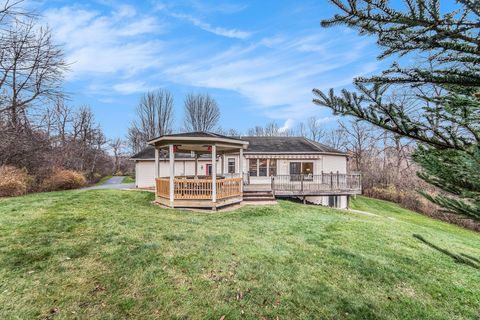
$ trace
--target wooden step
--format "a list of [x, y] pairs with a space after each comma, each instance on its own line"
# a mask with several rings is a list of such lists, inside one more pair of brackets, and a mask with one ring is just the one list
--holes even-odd
[[269, 201], [273, 201], [277, 200], [273, 197], [259, 197], [257, 198], [243, 198], [243, 201], [246, 202], [257, 202]]
[[273, 191], [262, 191], [244, 190], [243, 195], [243, 201], [252, 202], [275, 201], [275, 198], [272, 192]]

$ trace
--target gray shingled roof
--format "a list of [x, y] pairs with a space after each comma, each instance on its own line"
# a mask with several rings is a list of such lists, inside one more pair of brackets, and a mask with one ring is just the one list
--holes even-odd
[[[326, 153], [332, 153], [346, 155], [346, 153], [340, 151], [320, 143], [301, 137], [258, 137], [250, 136], [244, 137], [242, 136], [240, 140], [249, 142], [249, 146], [244, 152], [245, 154], [254, 153], [274, 153], [283, 154], [287, 153], [291, 154], [298, 153], [315, 153], [319, 154]], [[147, 159], [154, 159], [154, 150], [153, 146], [149, 146], [132, 157], [132, 159], [138, 159], [136, 160]], [[176, 153], [174, 157], [185, 159], [191, 158], [191, 153]], [[161, 157], [168, 157], [168, 152], [162, 150]], [[191, 134], [200, 134], [195, 132]], [[211, 137], [211, 135], [204, 135], [206, 136]]]
[[248, 148], [245, 153], [308, 153], [338, 153], [343, 154], [343, 152], [314, 141], [301, 137], [263, 137], [251, 136], [249, 137], [243, 137], [241, 139], [249, 142]]

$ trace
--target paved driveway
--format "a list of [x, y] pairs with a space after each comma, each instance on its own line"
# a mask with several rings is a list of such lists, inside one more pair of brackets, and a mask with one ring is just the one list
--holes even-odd
[[82, 188], [86, 190], [97, 189], [131, 189], [135, 188], [135, 184], [133, 183], [122, 183], [122, 182], [125, 177], [126, 176], [114, 176], [106, 181], [101, 185], [92, 186], [84, 188]]

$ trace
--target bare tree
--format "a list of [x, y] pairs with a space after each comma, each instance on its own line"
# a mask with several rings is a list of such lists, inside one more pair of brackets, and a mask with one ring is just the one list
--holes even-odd
[[23, 127], [27, 124], [27, 109], [42, 99], [52, 99], [62, 94], [61, 86], [64, 73], [67, 69], [67, 65], [64, 60], [62, 50], [53, 43], [51, 33], [48, 28], [38, 27], [33, 19], [26, 21], [15, 21], [9, 29], [0, 33], [0, 63], [0, 91], [2, 95], [0, 99], [0, 112], [6, 112], [8, 117], [8, 124], [12, 127], [17, 129]]
[[346, 143], [347, 150], [352, 154], [355, 165], [354, 169], [358, 171], [362, 170], [363, 161], [367, 154], [367, 153], [371, 152], [376, 143], [378, 139], [373, 133], [374, 131], [372, 126], [358, 121], [351, 121], [348, 125], [343, 122], [339, 121], [339, 126], [343, 129], [347, 136]]
[[256, 126], [254, 127], [249, 129], [248, 131], [248, 135], [251, 136], [265, 136], [265, 129], [261, 126]]
[[128, 136], [129, 145], [134, 152], [138, 152], [146, 146], [146, 142], [151, 139], [172, 132], [173, 114], [173, 108], [174, 102], [173, 95], [168, 91], [164, 89], [160, 89], [155, 91], [145, 93], [141, 98], [136, 110], [137, 117], [129, 129]]
[[186, 130], [194, 132], [196, 131], [201, 132], [205, 132], [214, 130], [220, 118], [220, 110], [215, 100], [208, 94], [188, 94], [184, 102], [184, 113], [185, 111], [184, 125]]
[[146, 140], [143, 138], [144, 136], [140, 130], [134, 126], [133, 126], [128, 129], [127, 137], [128, 143], [130, 148], [133, 153], [137, 153], [141, 151], [146, 145]]
[[280, 128], [276, 122], [274, 121], [270, 121], [272, 122], [267, 123], [264, 130], [265, 136], [272, 136], [270, 137], [280, 136], [282, 135], [281, 132]]
[[296, 131], [299, 136], [303, 137], [307, 137], [307, 128], [304, 122], [299, 122], [301, 123], [298, 123]]
[[309, 138], [314, 141], [320, 141], [325, 134], [324, 130], [321, 126], [320, 122], [318, 118], [314, 116], [313, 116], [309, 118], [308, 117], [307, 123], [307, 127], [306, 127], [308, 135]]
[[347, 134], [344, 128], [341, 127], [337, 127], [327, 132], [321, 142], [333, 148], [341, 151], [345, 151], [347, 146]]
[[115, 138], [109, 142], [109, 145], [112, 151], [114, 159], [114, 171], [112, 172], [116, 173], [119, 172], [120, 168], [120, 164], [123, 154], [124, 142], [123, 140], [119, 138]]
[[27, 11], [22, 8], [21, 5], [25, 0], [4, 0], [2, 4], [0, 4], [0, 28], [1, 28], [12, 23], [13, 21], [21, 19], [23, 17], [32, 17], [36, 14]]
[[237, 130], [232, 128], [230, 129], [223, 129], [222, 127], [218, 127], [215, 131], [215, 133], [222, 135], [228, 136], [235, 137], [241, 136], [241, 133]]
[[276, 121], [271, 121], [265, 125], [265, 127], [260, 126], [256, 126], [248, 130], [248, 135], [251, 136], [258, 136], [275, 137], [290, 136], [294, 136], [295, 134], [294, 130], [290, 129], [283, 129], [278, 125]]

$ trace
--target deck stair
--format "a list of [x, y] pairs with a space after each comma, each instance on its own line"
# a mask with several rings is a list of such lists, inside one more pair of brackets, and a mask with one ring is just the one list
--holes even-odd
[[246, 202], [268, 202], [275, 201], [275, 198], [273, 194], [272, 190], [244, 190], [243, 193], [243, 201]]

